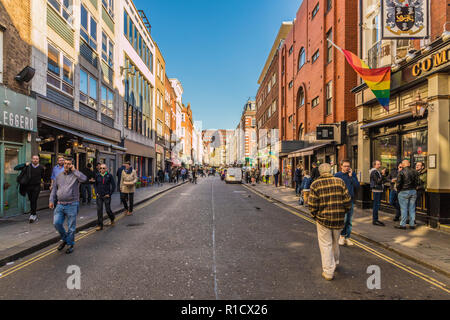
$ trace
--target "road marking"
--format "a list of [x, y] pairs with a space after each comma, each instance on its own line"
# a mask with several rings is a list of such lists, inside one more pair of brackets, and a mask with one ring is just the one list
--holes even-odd
[[[58, 245], [41, 253], [34, 257], [24, 261], [8, 269], [0, 274], [0, 279], [4, 278], [30, 265], [35, 263], [48, 256], [59, 251], [57, 249]], [[173, 191], [175, 189], [170, 189], [159, 195], [143, 203], [134, 209], [139, 210], [145, 207], [158, 200], [162, 197]], [[75, 242], [76, 242], [93, 234], [97, 232], [94, 228], [87, 231], [82, 231], [78, 233], [85, 232], [80, 236], [76, 237]], [[119, 221], [121, 219], [125, 217], [125, 213], [122, 213], [116, 217], [115, 221]]]
[[[395, 259], [385, 255], [372, 248], [369, 247], [354, 239], [352, 239], [356, 246], [371, 254], [376, 256], [385, 261], [421, 279], [438, 288], [439, 288], [448, 293], [450, 293], [450, 291], [447, 287], [447, 285], [429, 276], [424, 274], [419, 271], [400, 262], [395, 260]], [[311, 218], [303, 214], [290, 209], [283, 205], [278, 203], [273, 203], [277, 206], [313, 224], [317, 223]], [[269, 200], [264, 196], [263, 196], [258, 192], [244, 185], [242, 185], [246, 188], [267, 201]]]

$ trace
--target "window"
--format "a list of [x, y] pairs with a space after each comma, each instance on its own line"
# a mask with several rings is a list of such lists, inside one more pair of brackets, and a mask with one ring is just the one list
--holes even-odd
[[312, 59], [312, 63], [314, 63], [319, 57], [319, 49], [313, 54]]
[[47, 83], [54, 87], [70, 95], [73, 95], [73, 62], [52, 45], [48, 44], [48, 54]]
[[275, 100], [272, 105], [272, 114], [274, 114], [276, 112], [277, 108], [277, 101]]
[[305, 49], [302, 47], [299, 54], [298, 65], [298, 70], [300, 70], [305, 63], [306, 62]]
[[72, 7], [73, 1], [71, 0], [49, 0], [48, 2], [52, 5], [59, 14], [70, 24], [72, 24], [73, 20], [73, 12]]
[[95, 109], [97, 109], [98, 100], [97, 95], [97, 80], [85, 71], [82, 69], [80, 69], [80, 101], [85, 104]]
[[272, 87], [275, 85], [276, 81], [276, 76], [275, 72], [272, 76]]
[[289, 55], [291, 55], [293, 51], [293, 45], [292, 45], [289, 50]]
[[290, 117], [289, 115], [288, 122], [291, 123], [292, 123], [293, 119], [293, 115], [291, 115]]
[[372, 44], [373, 44], [377, 43], [380, 39], [379, 28], [379, 20], [378, 15], [374, 17], [372, 21]]
[[319, 103], [319, 97], [318, 96], [312, 100], [312, 107], [316, 107]]
[[305, 93], [303, 87], [300, 87], [298, 91], [297, 98], [297, 107], [302, 107], [304, 105], [305, 101]]
[[293, 87], [293, 81], [290, 81], [289, 84], [289, 89]]
[[106, 32], [102, 32], [102, 57], [105, 62], [112, 68], [113, 67], [114, 53], [114, 44], [113, 46], [111, 39], [104, 33]]
[[333, 88], [332, 85], [332, 81], [331, 81], [327, 83], [326, 88], [326, 99], [327, 97], [326, 104], [326, 115], [330, 115], [332, 112], [332, 92]]
[[112, 18], [113, 16], [114, 18], [114, 0], [102, 0], [102, 3], [106, 10]]
[[97, 23], [83, 5], [81, 5], [81, 25], [80, 32], [81, 36], [86, 42], [88, 44], [94, 49], [96, 50], [97, 48]]
[[166, 126], [170, 127], [170, 119], [169, 114], [166, 110], [165, 115], [165, 122]]
[[124, 34], [128, 39], [128, 15], [126, 11], [124, 11]]
[[183, 126], [181, 129], [181, 137], [185, 137], [185, 129]]
[[183, 112], [182, 117], [182, 122], [185, 122], [185, 115]]
[[[327, 41], [327, 55], [326, 60], [327, 58], [327, 63], [333, 62], [332, 61], [332, 59], [333, 47], [330, 41]], [[330, 29], [327, 33], [327, 39], [331, 40], [332, 42], [332, 29]]]
[[319, 10], [319, 3], [317, 3], [317, 4], [314, 8], [312, 12], [312, 18], [314, 18], [317, 14]]
[[3, 83], [3, 33], [0, 29], [0, 83]]
[[327, 12], [331, 10], [332, 6], [332, 0], [327, 0]]
[[102, 85], [101, 88], [101, 112], [111, 118], [115, 117], [114, 116], [114, 93], [108, 88]]
[[153, 56], [152, 52], [149, 52], [149, 64], [148, 64], [150, 72], [153, 74]]

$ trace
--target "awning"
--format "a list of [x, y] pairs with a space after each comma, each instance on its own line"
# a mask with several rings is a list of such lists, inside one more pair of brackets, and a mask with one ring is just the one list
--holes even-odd
[[375, 127], [381, 126], [394, 122], [406, 119], [412, 117], [412, 112], [409, 112], [402, 114], [383, 119], [374, 121], [363, 125], [362, 124], [361, 129], [367, 129]]
[[108, 142], [86, 134], [82, 133], [78, 131], [63, 127], [54, 124], [50, 122], [44, 121], [41, 122], [46, 125], [56, 129], [73, 135], [82, 138], [83, 141], [91, 143], [108, 147], [111, 147], [118, 150], [125, 151], [126, 151], [126, 149], [122, 147], [114, 145]]
[[330, 145], [330, 143], [325, 143], [321, 144], [315, 145], [309, 147], [294, 151], [288, 155], [288, 158], [293, 158], [297, 157], [313, 155], [315, 150], [322, 148], [328, 145]]

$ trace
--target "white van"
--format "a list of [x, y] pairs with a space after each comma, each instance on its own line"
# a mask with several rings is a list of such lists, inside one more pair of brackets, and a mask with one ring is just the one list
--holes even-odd
[[242, 183], [242, 172], [241, 168], [228, 168], [227, 171], [225, 178], [225, 182], [228, 183]]

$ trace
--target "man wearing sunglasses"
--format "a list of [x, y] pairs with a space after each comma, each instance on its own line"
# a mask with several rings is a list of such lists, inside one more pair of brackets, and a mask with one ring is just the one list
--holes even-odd
[[107, 171], [108, 167], [104, 164], [100, 164], [99, 171], [95, 178], [95, 187], [96, 195], [98, 224], [96, 230], [100, 232], [103, 228], [103, 205], [104, 203], [107, 214], [111, 221], [111, 226], [114, 226], [115, 222], [114, 223], [115, 216], [111, 209], [111, 197], [115, 190], [115, 182], [112, 174]]

